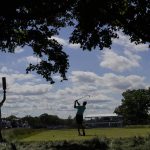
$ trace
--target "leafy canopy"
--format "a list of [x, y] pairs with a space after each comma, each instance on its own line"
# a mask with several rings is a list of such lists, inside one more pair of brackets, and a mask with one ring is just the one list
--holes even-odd
[[60, 29], [68, 26], [72, 26], [73, 31], [70, 35], [70, 43], [80, 43], [82, 50], [91, 50], [97, 47], [101, 50], [106, 47], [110, 49], [112, 42], [112, 38], [119, 38], [116, 31], [121, 30], [127, 35], [131, 36], [131, 42], [142, 43], [150, 42], [150, 30], [149, 32], [150, 24], [150, 0], [81, 0], [15, 0], [11, 1], [5, 0], [0, 4], [0, 47], [1, 51], [14, 53], [16, 47], [18, 46], [22, 47], [27, 46], [31, 47], [33, 50], [33, 54], [41, 59], [40, 63], [34, 64], [30, 64], [27, 69], [27, 73], [30, 71], [35, 71], [48, 81], [54, 84], [53, 78], [53, 74], [59, 73], [63, 80], [67, 79], [66, 78], [66, 74], [69, 64], [68, 55], [64, 52], [63, 47], [57, 40], [52, 38], [54, 36], [59, 35]]
[[150, 106], [150, 87], [149, 89], [145, 89], [131, 90], [124, 91], [122, 95], [123, 97], [121, 105], [116, 108], [114, 112], [119, 115], [122, 115], [126, 124], [147, 124], [150, 120], [149, 110]]

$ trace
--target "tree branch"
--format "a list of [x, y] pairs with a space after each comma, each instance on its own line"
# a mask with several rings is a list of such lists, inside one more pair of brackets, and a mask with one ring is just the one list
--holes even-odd
[[4, 102], [5, 102], [6, 98], [6, 91], [4, 89], [3, 98], [3, 99], [0, 103], [0, 107], [2, 107]]

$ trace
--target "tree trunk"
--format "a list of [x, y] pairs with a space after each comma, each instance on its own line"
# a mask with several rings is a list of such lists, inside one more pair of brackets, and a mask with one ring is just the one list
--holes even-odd
[[0, 109], [0, 142], [3, 142], [2, 131], [2, 124], [1, 111], [1, 106]]
[[6, 78], [4, 77], [2, 77], [3, 93], [3, 99], [0, 103], [0, 142], [3, 142], [4, 140], [2, 136], [2, 120], [1, 109], [6, 99]]

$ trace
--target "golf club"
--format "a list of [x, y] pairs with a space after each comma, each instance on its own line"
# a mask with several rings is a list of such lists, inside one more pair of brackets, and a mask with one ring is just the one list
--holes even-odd
[[85, 95], [87, 96], [84, 96], [80, 98], [75, 100], [76, 101], [77, 101], [86, 97], [90, 97], [90, 95]]

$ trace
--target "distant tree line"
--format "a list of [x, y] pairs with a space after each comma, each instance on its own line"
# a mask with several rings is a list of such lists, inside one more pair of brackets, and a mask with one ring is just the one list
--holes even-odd
[[16, 127], [22, 127], [22, 125], [20, 124], [27, 123], [30, 128], [49, 128], [53, 129], [61, 127], [59, 128], [61, 128], [65, 127], [70, 128], [75, 126], [75, 122], [73, 118], [72, 119], [70, 115], [67, 119], [64, 119], [57, 117], [59, 116], [54, 115], [50, 115], [46, 113], [45, 113], [35, 117], [31, 116], [26, 116], [21, 118], [15, 117], [17, 116], [12, 115], [8, 117], [2, 119], [9, 121], [11, 124], [11, 126], [15, 128]]

